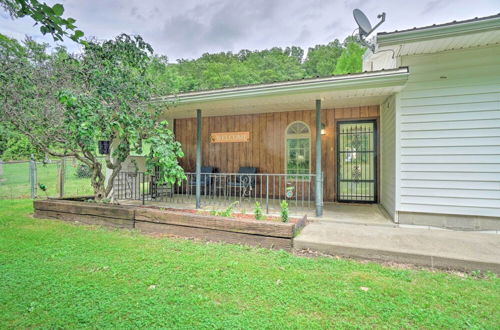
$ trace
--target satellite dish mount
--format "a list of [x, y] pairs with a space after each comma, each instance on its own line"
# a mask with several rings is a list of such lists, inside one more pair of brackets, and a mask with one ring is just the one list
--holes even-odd
[[373, 28], [370, 22], [366, 15], [359, 9], [353, 9], [353, 15], [355, 20], [358, 25], [359, 29], [359, 39], [361, 43], [373, 51], [374, 53], [375, 49], [375, 45], [368, 42], [366, 38], [382, 24], [385, 20], [385, 15], [386, 17], [385, 11], [377, 16], [380, 20]]

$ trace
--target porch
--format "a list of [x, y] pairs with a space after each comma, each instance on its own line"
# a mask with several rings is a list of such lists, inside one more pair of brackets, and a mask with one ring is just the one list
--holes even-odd
[[[291, 217], [300, 217], [306, 214], [309, 220], [316, 221], [373, 225], [392, 225], [391, 217], [377, 204], [362, 204], [327, 202], [322, 204], [322, 217], [316, 217], [315, 202], [314, 175], [304, 175], [300, 177], [280, 174], [260, 174], [250, 175], [214, 173], [216, 174], [202, 174], [202, 185], [198, 210], [209, 211], [222, 211], [230, 207], [233, 213], [253, 214], [258, 201], [264, 214], [279, 216], [281, 210], [280, 203], [286, 200]], [[142, 205], [176, 209], [196, 209], [197, 203], [196, 196], [195, 173], [186, 173], [186, 179], [179, 186], [159, 185], [155, 183], [155, 177], [142, 172], [123, 172], [118, 175], [114, 188], [115, 197], [121, 204], [134, 205]], [[247, 179], [239, 180], [247, 182], [247, 186], [236, 186], [232, 183], [238, 181], [243, 175]]]
[[[224, 209], [231, 206], [240, 212], [253, 212], [257, 201], [265, 213], [279, 213], [279, 203], [284, 200], [288, 202], [292, 214], [305, 214], [323, 219], [382, 223], [394, 218], [395, 173], [394, 94], [401, 90], [408, 78], [408, 69], [401, 68], [392, 70], [243, 87], [181, 94], [162, 98], [158, 102], [174, 102], [173, 106], [166, 105], [164, 116], [182, 147], [185, 155], [179, 162], [187, 174], [187, 179], [175, 187], [156, 185], [155, 178], [144, 174], [144, 157], [137, 155], [130, 157], [130, 162], [124, 165], [114, 189], [115, 199], [144, 204], [153, 203], [175, 207], [205, 209]], [[244, 175], [239, 172], [243, 168], [254, 168], [255, 172]], [[388, 211], [389, 217], [379, 210], [380, 204]], [[203, 173], [202, 168], [214, 168], [213, 172]], [[357, 204], [347, 205], [338, 202], [352, 202]]]

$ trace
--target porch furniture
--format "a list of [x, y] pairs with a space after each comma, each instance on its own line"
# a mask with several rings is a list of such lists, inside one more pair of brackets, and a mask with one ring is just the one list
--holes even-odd
[[[200, 178], [201, 193], [204, 194], [208, 193], [209, 188], [211, 184], [212, 175], [215, 171], [214, 167], [207, 166], [203, 166], [202, 168], [201, 166], [201, 180]], [[194, 175], [189, 178], [188, 185], [191, 191], [195, 191], [197, 182], [196, 181], [196, 175]]]
[[250, 196], [253, 189], [255, 188], [256, 182], [255, 174], [257, 173], [257, 167], [240, 167], [238, 174], [234, 178], [234, 180], [230, 180], [226, 182], [228, 189], [239, 190], [241, 198], [242, 197]]
[[213, 193], [215, 197], [219, 196], [223, 196], [226, 197], [227, 188], [227, 184], [228, 180], [226, 175], [215, 175], [213, 182]]
[[173, 195], [173, 187], [171, 184], [159, 183], [160, 175], [159, 169], [155, 167], [155, 170], [154, 175], [151, 176], [150, 181], [149, 191], [152, 199], [155, 199], [161, 197], [172, 197]]

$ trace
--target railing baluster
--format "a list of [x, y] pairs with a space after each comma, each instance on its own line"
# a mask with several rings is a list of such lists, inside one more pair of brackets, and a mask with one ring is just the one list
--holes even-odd
[[[266, 214], [272, 212], [274, 207], [279, 207], [280, 200], [287, 200], [290, 206], [300, 208], [311, 207], [311, 202], [314, 198], [314, 184], [315, 174], [305, 174], [293, 177], [287, 174], [269, 174], [263, 173], [253, 174], [221, 173], [203, 174], [202, 178], [204, 182], [202, 193], [202, 198], [206, 205], [219, 205], [226, 207], [231, 203], [238, 201], [238, 208], [252, 207], [252, 203], [259, 201], [265, 208]], [[158, 183], [160, 175], [156, 173], [148, 176], [145, 172], [120, 172], [114, 184], [114, 194], [116, 200], [136, 200], [145, 205], [147, 201], [179, 203], [191, 206], [194, 200], [192, 185], [194, 177], [192, 173], [186, 173], [186, 178], [173, 185]], [[295, 195], [287, 199], [287, 189], [292, 190]]]

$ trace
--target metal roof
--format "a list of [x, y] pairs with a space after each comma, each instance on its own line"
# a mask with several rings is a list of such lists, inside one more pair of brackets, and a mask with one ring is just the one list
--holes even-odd
[[494, 18], [500, 18], [500, 13], [497, 14], [483, 17], [475, 17], [475, 18], [458, 21], [456, 20], [449, 22], [438, 24], [434, 24], [426, 26], [420, 27], [415, 27], [407, 29], [402, 30], [398, 30], [387, 32], [380, 32], [376, 34], [379, 35], [385, 35], [410, 31], [420, 30], [424, 29], [435, 28], [452, 25], [478, 21], [491, 19]]
[[493, 31], [500, 29], [500, 13], [498, 14], [459, 21], [455, 21], [439, 24], [435, 24], [422, 27], [416, 27], [409, 29], [401, 30], [397, 30], [390, 32], [383, 32], [377, 33], [377, 45], [382, 46], [408, 42], [414, 42], [466, 34]]
[[156, 98], [156, 101], [171, 101], [175, 100], [182, 103], [186, 102], [226, 98], [246, 96], [296, 92], [306, 91], [318, 89], [323, 89], [348, 88], [348, 86], [360, 85], [377, 81], [387, 80], [401, 75], [405, 76], [409, 73], [407, 66], [394, 69], [355, 73], [351, 74], [336, 75], [318, 78], [312, 78], [260, 84], [249, 85], [198, 91], [177, 94]]

